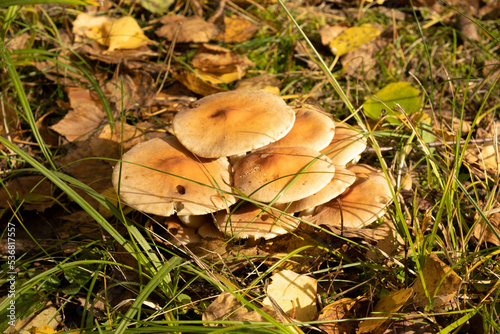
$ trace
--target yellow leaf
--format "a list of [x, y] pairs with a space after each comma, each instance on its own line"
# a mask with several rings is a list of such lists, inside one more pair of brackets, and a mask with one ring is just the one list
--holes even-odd
[[[296, 319], [300, 321], [310, 321], [315, 318], [317, 311], [316, 304], [317, 282], [314, 278], [304, 275], [300, 275], [290, 270], [284, 270], [277, 273], [272, 276], [272, 282], [268, 287], [267, 294], [274, 299], [284, 312]], [[263, 302], [264, 305], [272, 305], [270, 298], [266, 297]]]
[[148, 43], [149, 41], [136, 21], [131, 17], [127, 16], [116, 20], [110, 25], [108, 35], [107, 44], [109, 47], [108, 51], [112, 51], [118, 49], [133, 49], [138, 48]]
[[48, 325], [45, 325], [41, 327], [32, 327], [31, 332], [39, 334], [53, 334], [58, 332], [53, 329], [53, 328]]
[[391, 322], [390, 315], [399, 311], [406, 303], [413, 294], [413, 288], [407, 288], [389, 294], [381, 298], [374, 307], [374, 311], [369, 315], [375, 319], [367, 319], [362, 321], [359, 325], [359, 333], [383, 333]]
[[199, 70], [197, 70], [198, 75], [204, 80], [213, 84], [230, 83], [237, 80], [241, 78], [241, 73], [235, 72], [224, 73], [219, 75], [215, 75], [210, 73]]
[[366, 43], [371, 41], [380, 35], [381, 31], [375, 27], [369, 24], [364, 24], [357, 27], [352, 27], [345, 30], [338, 36], [333, 40], [329, 44], [332, 51], [336, 56], [341, 56], [349, 52], [358, 49], [362, 45]]

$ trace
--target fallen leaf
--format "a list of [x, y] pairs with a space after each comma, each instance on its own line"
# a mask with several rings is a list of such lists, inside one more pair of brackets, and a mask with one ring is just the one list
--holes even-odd
[[155, 14], [161, 14], [167, 11], [171, 5], [176, 1], [174, 0], [140, 0], [140, 2], [141, 6], [150, 12], [154, 13]]
[[331, 41], [338, 37], [339, 35], [347, 29], [345, 26], [339, 25], [325, 25], [319, 30], [320, 38], [321, 36], [321, 41], [323, 45], [329, 45]]
[[351, 310], [353, 306], [358, 300], [360, 298], [341, 298], [323, 308], [317, 320], [320, 321], [332, 321], [329, 323], [321, 323], [317, 326], [328, 334], [336, 334], [345, 333], [352, 334], [356, 333], [355, 320], [348, 321], [356, 317]]
[[203, 44], [199, 48], [197, 53], [191, 61], [193, 67], [206, 73], [210, 73], [215, 76], [225, 74], [232, 74], [236, 73], [239, 79], [244, 75], [247, 67], [254, 66], [254, 63], [246, 56], [240, 56], [235, 52], [222, 47], [207, 44]]
[[414, 313], [407, 314], [401, 315], [402, 319], [401, 320], [397, 320], [389, 326], [389, 328], [383, 334], [402, 334], [400, 333], [409, 334], [435, 334], [436, 330], [422, 314]]
[[[123, 152], [125, 152], [133, 146], [145, 140], [145, 135], [135, 127], [126, 123], [122, 124], [117, 123], [112, 131], [109, 124], [105, 126], [100, 132], [90, 138], [90, 146], [95, 157], [114, 159], [120, 159], [121, 147], [123, 144]], [[116, 161], [102, 159], [115, 166]]]
[[282, 82], [275, 76], [266, 73], [249, 78], [246, 78], [239, 81], [236, 86], [236, 90], [268, 90], [272, 89], [273, 90], [277, 89], [279, 96], [279, 91], [282, 86]]
[[[500, 241], [487, 223], [482, 219], [474, 226], [473, 233], [474, 237], [480, 242], [488, 242], [494, 244], [492, 245], [500, 246]], [[496, 232], [500, 234], [500, 212], [495, 212], [488, 215], [488, 219], [490, 223]], [[498, 210], [498, 202], [496, 207], [492, 208], [491, 212], [492, 211]], [[479, 219], [479, 215], [477, 212], [475, 219]]]
[[362, 45], [371, 41], [380, 35], [381, 31], [377, 28], [369, 24], [362, 24], [364, 25], [349, 28], [345, 30], [339, 35], [329, 43], [329, 45], [333, 53], [337, 56], [341, 56], [346, 54], [351, 51], [355, 50]]
[[70, 142], [87, 139], [86, 138], [90, 135], [97, 129], [105, 117], [104, 111], [100, 108], [91, 103], [76, 106], [75, 108], [67, 113], [61, 121], [51, 127], [51, 129], [63, 136]]
[[149, 40], [144, 34], [142, 30], [139, 25], [135, 19], [129, 16], [126, 16], [119, 19], [112, 21], [108, 31], [107, 32], [106, 45], [109, 46], [108, 51], [112, 51], [118, 49], [133, 49], [138, 48], [144, 45], [148, 44]]
[[101, 44], [105, 45], [106, 44], [105, 40], [108, 33], [106, 28], [112, 23], [113, 19], [107, 16], [102, 15], [98, 16], [86, 13], [80, 13], [73, 22], [73, 26], [72, 31], [75, 37], [75, 42], [78, 43], [90, 41], [96, 41]]
[[[266, 321], [261, 314], [254, 310], [249, 311], [236, 297], [231, 294], [226, 292], [219, 295], [205, 310], [202, 316], [202, 320], [208, 322], [204, 325], [215, 327], [220, 325], [216, 324], [209, 324], [213, 321], [247, 321], [262, 322]], [[273, 314], [272, 310], [266, 307], [264, 312]]]
[[448, 305], [458, 292], [459, 287], [461, 283], [461, 278], [447, 265], [438, 258], [436, 254], [432, 253], [429, 256], [422, 270], [422, 274], [425, 284], [425, 288], [420, 276], [418, 277], [413, 286], [413, 290], [415, 293], [413, 300], [413, 304], [417, 306], [424, 307], [429, 306], [429, 300], [427, 295], [430, 295], [431, 305], [432, 309], [436, 311]]
[[234, 14], [229, 17], [224, 17], [224, 34], [218, 38], [226, 43], [240, 43], [246, 41], [252, 37], [259, 29], [256, 25], [245, 19]]
[[420, 96], [420, 91], [407, 82], [397, 82], [389, 84], [367, 99], [363, 105], [364, 112], [369, 117], [373, 119], [379, 119], [383, 110], [384, 110], [386, 114], [396, 116], [387, 118], [387, 122], [399, 123], [397, 112], [394, 112], [386, 108], [390, 108], [392, 109], [396, 107], [396, 103], [403, 108], [407, 115], [410, 115], [420, 110], [422, 103]]
[[39, 212], [42, 212], [56, 203], [53, 197], [54, 187], [52, 183], [42, 176], [20, 176], [5, 182], [5, 187], [1, 193], [0, 191], [0, 207], [7, 207], [11, 204], [23, 202], [23, 208], [27, 210], [35, 210]]
[[389, 294], [381, 298], [376, 304], [373, 311], [369, 316], [377, 319], [367, 319], [362, 321], [359, 325], [359, 333], [368, 333], [381, 334], [387, 329], [392, 321], [391, 317], [403, 307], [413, 294], [413, 288], [407, 288]]
[[176, 71], [172, 71], [171, 75], [173, 78], [181, 83], [190, 90], [195, 93], [204, 96], [211, 95], [220, 92], [227, 91], [220, 87], [210, 83], [204, 80], [194, 73], [188, 70], [182, 69]]
[[[301, 275], [289, 270], [283, 270], [271, 276], [272, 281], [267, 290], [267, 295], [273, 298], [285, 313], [291, 317], [300, 321], [310, 321], [315, 319], [317, 311], [316, 306], [317, 283], [316, 279], [306, 275]], [[273, 306], [271, 301], [267, 296], [263, 301], [264, 305]]]
[[163, 26], [155, 31], [156, 35], [171, 41], [175, 40], [178, 43], [206, 43], [212, 39], [218, 32], [217, 28], [214, 24], [207, 22], [200, 17], [196, 16], [190, 17], [185, 17], [181, 15], [168, 15], [163, 17], [160, 21], [163, 25]]
[[381, 74], [376, 70], [376, 61], [375, 56], [376, 52], [380, 49], [380, 45], [376, 41], [372, 41], [362, 45], [357, 49], [348, 53], [342, 57], [343, 73], [358, 79], [368, 80], [373, 79]]

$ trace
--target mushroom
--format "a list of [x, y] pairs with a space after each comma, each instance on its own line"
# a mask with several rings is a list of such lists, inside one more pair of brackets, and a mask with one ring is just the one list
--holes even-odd
[[[350, 186], [356, 181], [356, 174], [344, 168], [336, 166], [334, 176], [330, 182], [323, 188], [317, 192], [303, 199], [291, 203], [285, 208], [286, 212], [293, 213], [309, 209], [319, 205], [323, 204], [340, 195]], [[308, 215], [307, 211], [303, 214]]]
[[264, 210], [249, 202], [245, 202], [233, 212], [229, 213], [222, 211], [215, 215], [215, 219], [217, 226], [221, 232], [225, 235], [239, 239], [249, 238], [255, 240], [262, 238], [266, 239], [270, 239], [296, 229], [300, 221], [296, 218], [287, 214], [283, 214], [278, 211], [271, 208]]
[[275, 203], [285, 203], [299, 200], [315, 193], [324, 187], [332, 180], [335, 169], [329, 158], [323, 156], [317, 151], [304, 147], [279, 147], [275, 148], [267, 148], [256, 151], [237, 161], [233, 167], [234, 171], [234, 187], [256, 201], [269, 203], [276, 198]]
[[162, 139], [157, 138], [138, 144], [123, 155], [122, 159], [113, 170], [112, 180], [115, 188], [125, 203], [138, 210], [148, 213], [163, 216], [169, 216], [175, 213], [182, 215], [200, 215], [221, 210], [236, 202], [235, 198], [231, 195], [230, 168], [227, 158], [221, 158], [214, 160], [198, 159], [188, 151], [173, 137]]
[[334, 137], [335, 127], [333, 120], [327, 115], [316, 109], [310, 108], [301, 108], [296, 109], [295, 122], [290, 132], [285, 136], [279, 140], [266, 146], [266, 148], [273, 147], [289, 147], [306, 146], [318, 151], [322, 150], [329, 145]]
[[295, 118], [295, 113], [279, 96], [263, 91], [242, 90], [219, 93], [205, 97], [197, 101], [194, 108], [181, 110], [173, 118], [173, 131], [181, 143], [189, 150], [198, 156], [208, 158], [216, 158], [226, 156], [242, 154], [261, 147], [278, 140], [285, 136], [292, 128]]
[[354, 228], [367, 226], [385, 214], [385, 209], [392, 201], [392, 195], [391, 188], [387, 181], [384, 174], [379, 172], [372, 172], [374, 173], [364, 174], [361, 178], [358, 174], [358, 178], [351, 187], [339, 197], [317, 207], [311, 221], [319, 225], [354, 227]]
[[349, 127], [345, 124], [341, 123], [335, 123], [335, 136], [329, 145], [320, 151], [330, 158], [335, 165], [341, 166], [345, 166], [353, 160], [359, 160], [359, 156], [366, 148], [367, 144], [366, 140], [361, 133], [354, 129]]

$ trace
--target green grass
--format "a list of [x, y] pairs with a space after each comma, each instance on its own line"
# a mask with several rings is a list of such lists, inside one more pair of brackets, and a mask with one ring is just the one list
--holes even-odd
[[[359, 79], [343, 76], [340, 67], [328, 70], [335, 56], [317, 50], [311, 42], [318, 39], [317, 27], [335, 20], [303, 13], [303, 8], [281, 1], [263, 11], [254, 7], [246, 9], [273, 28], [261, 31], [250, 40], [230, 47], [253, 60], [257, 73], [275, 74], [283, 80], [282, 94], [306, 94], [317, 86], [318, 104], [338, 118], [354, 115], [350, 123], [360, 125], [373, 148], [360, 162], [381, 166], [387, 176], [395, 175], [394, 201], [385, 217], [394, 224], [399, 238], [398, 252], [370, 260], [362, 254], [370, 247], [363, 241], [340, 238], [323, 229], [333, 242], [329, 244], [308, 233], [293, 235], [301, 242], [299, 248], [277, 256], [246, 254], [245, 247], [232, 240], [221, 246], [232, 251], [210, 260], [182, 247], [172, 248], [158, 242], [143, 228], [145, 221], [158, 219], [126, 208], [81, 181], [64, 173], [58, 161], [64, 150], [47, 145], [40, 124], [42, 116], [55, 121], [64, 111], [53, 104], [66, 100], [64, 84], [49, 81], [32, 63], [50, 59], [59, 71], [67, 73], [81, 85], [93, 89], [103, 104], [110, 125], [120, 121], [95, 75], [95, 63], [73, 52], [63, 62], [58, 55], [59, 50], [66, 48], [56, 28], [64, 26], [66, 18], [35, 11], [30, 7], [5, 8], [21, 1], [0, 1], [0, 15], [5, 16], [0, 43], [1, 63], [2, 103], [16, 112], [23, 132], [32, 145], [26, 147], [1, 135], [3, 167], [1, 185], [21, 175], [42, 175], [57, 187], [58, 205], [69, 211], [84, 210], [106, 237], [78, 234], [47, 246], [28, 228], [32, 215], [20, 200], [0, 211], [2, 238], [6, 237], [9, 224], [15, 224], [17, 233], [26, 233], [35, 248], [17, 255], [16, 303], [20, 319], [47, 302], [65, 298], [58, 306], [61, 313], [73, 303], [83, 302], [83, 313], [77, 325], [83, 330], [108, 333], [203, 332], [299, 333], [308, 329], [304, 324], [284, 324], [259, 309], [259, 300], [265, 293], [263, 286], [274, 270], [304, 258], [315, 264], [306, 271], [320, 280], [324, 305], [343, 297], [371, 296], [373, 303], [385, 294], [409, 286], [419, 277], [430, 254], [435, 253], [463, 279], [455, 308], [442, 311], [428, 308], [423, 311], [439, 333], [466, 333], [471, 318], [477, 319], [486, 333], [499, 332], [500, 292], [498, 283], [500, 247], [477, 242], [471, 229], [482, 220], [495, 237], [500, 238], [488, 211], [497, 208], [498, 172], [486, 178], [467, 162], [466, 148], [474, 146], [474, 137], [495, 119], [500, 105], [498, 79], [484, 62], [500, 59], [494, 51], [498, 44], [497, 21], [480, 22], [483, 39], [478, 42], [464, 42], [460, 32], [446, 21], [425, 29], [422, 10], [416, 8], [408, 21], [397, 21], [397, 33], [376, 55], [378, 79]], [[391, 125], [367, 119], [356, 110], [371, 93], [394, 81], [409, 81], [422, 91], [425, 109], [429, 110], [431, 124], [447, 129], [450, 116], [471, 124], [470, 133], [454, 133], [454, 143], [430, 147], [429, 142], [444, 141], [444, 130], [430, 131], [416, 116], [409, 116], [406, 123]], [[266, 322], [221, 321], [226, 327], [207, 327], [201, 317], [203, 310], [220, 292], [229, 292], [249, 310], [260, 314]], [[115, 309], [105, 296], [103, 303], [104, 316], [93, 312], [98, 296], [121, 290], [131, 301], [125, 308]], [[303, 62], [294, 58], [294, 46], [299, 40], [315, 50], [310, 56], [322, 70], [312, 73]], [[30, 34], [28, 49], [8, 51], [4, 45], [23, 32]], [[359, 23], [378, 23], [387, 27], [393, 20], [375, 11], [368, 11]], [[412, 174], [413, 193], [403, 201], [401, 187], [407, 173]], [[9, 301], [7, 297], [0, 302], [0, 331], [7, 328], [6, 317]], [[81, 196], [83, 192], [113, 213], [106, 216]], [[1, 295], [6, 295], [8, 283], [6, 273], [0, 275]], [[38, 89], [29, 82], [50, 86], [50, 99]], [[65, 254], [59, 250], [77, 241], [77, 249]], [[190, 51], [173, 62], [187, 61], [194, 54]], [[118, 67], [99, 64], [112, 75]], [[323, 253], [321, 262], [313, 262], [317, 249]], [[79, 1], [46, 1], [52, 3], [83, 4]], [[74, 19], [73, 10], [68, 8], [64, 14]], [[135, 279], [129, 280], [119, 273], [125, 271]], [[136, 115], [126, 115], [135, 125]], [[418, 208], [425, 200], [429, 205], [424, 209]], [[8, 271], [6, 262], [1, 264], [3, 272]], [[357, 25], [351, 16], [347, 21]], [[429, 300], [434, 292], [427, 291]]]

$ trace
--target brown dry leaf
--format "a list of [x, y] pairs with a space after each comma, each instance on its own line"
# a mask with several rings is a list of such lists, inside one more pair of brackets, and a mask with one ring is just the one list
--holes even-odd
[[[482, 219], [474, 226], [473, 233], [475, 238], [481, 242], [488, 242], [500, 247], [500, 240], [496, 236], [487, 223]], [[500, 235], [500, 212], [494, 212], [488, 216], [488, 220]], [[496, 207], [489, 211], [494, 211], [498, 210], [498, 203], [496, 203]], [[477, 212], [475, 219], [479, 219], [479, 215]]]
[[240, 43], [246, 41], [252, 37], [259, 29], [256, 25], [245, 19], [234, 14], [229, 17], [224, 17], [224, 23], [225, 27], [224, 30], [224, 34], [219, 36], [218, 40], [222, 40], [226, 43]]
[[306, 63], [309, 69], [315, 71], [320, 70], [320, 66], [315, 62], [311, 60], [312, 59], [308, 56], [314, 54], [313, 50], [309, 47], [306, 43], [299, 40], [296, 44], [294, 48], [294, 57]]
[[[309, 276], [298, 274], [290, 270], [284, 270], [271, 275], [272, 283], [268, 286], [267, 295], [273, 298], [283, 311], [291, 317], [300, 321], [310, 321], [315, 319], [317, 311], [316, 306], [317, 280]], [[272, 306], [273, 304], [268, 296], [263, 301], [264, 305]]]
[[[206, 308], [202, 316], [202, 320], [208, 322], [207, 326], [217, 327], [217, 324], [210, 324], [211, 321], [247, 321], [262, 322], [266, 321], [256, 310], [248, 311], [231, 293], [222, 293]], [[272, 313], [273, 310], [265, 309], [265, 313]]]
[[356, 333], [356, 327], [353, 321], [346, 321], [344, 320], [356, 318], [355, 316], [351, 311], [351, 309], [356, 302], [362, 297], [356, 298], [344, 298], [337, 300], [323, 308], [317, 320], [320, 321], [333, 321], [330, 323], [318, 324], [318, 327], [324, 331], [328, 334], [338, 334], [343, 333], [352, 334]]
[[149, 106], [152, 102], [156, 93], [152, 87], [154, 87], [154, 79], [148, 73], [142, 72], [133, 72], [131, 75], [127, 74], [116, 76], [105, 84], [104, 83], [103, 90], [109, 101], [115, 104], [115, 111], [120, 114], [122, 110], [128, 110], [138, 107], [136, 106], [145, 107]]
[[409, 334], [434, 334], [438, 331], [429, 323], [430, 322], [421, 315], [423, 314], [413, 313], [402, 315], [402, 320], [397, 320], [393, 323], [390, 326], [383, 334], [402, 334], [400, 333]]
[[99, 108], [91, 104], [79, 106], [69, 111], [67, 115], [59, 122], [50, 128], [66, 138], [70, 143], [78, 140], [84, 140], [97, 129], [105, 117], [105, 113]]
[[187, 70], [182, 69], [176, 72], [173, 70], [171, 74], [173, 78], [181, 83], [190, 90], [195, 93], [200, 95], [205, 96], [211, 95], [216, 93], [226, 91], [226, 90], [220, 87], [205, 81], [198, 76], [194, 73]]
[[[106, 125], [102, 130], [90, 139], [90, 146], [94, 156], [113, 159], [120, 159], [121, 145], [123, 144], [124, 153], [133, 146], [145, 140], [146, 140], [145, 135], [134, 126], [125, 123], [123, 124], [116, 124], [112, 131], [110, 125]], [[105, 160], [114, 166], [117, 162]]]
[[276, 89], [280, 90], [282, 86], [282, 82], [276, 76], [272, 75], [266, 73], [266, 74], [257, 75], [256, 77], [246, 78], [238, 82], [236, 86], [236, 90], [265, 90], [269, 91], [271, 89]]
[[51, 129], [57, 132], [71, 142], [78, 140], [82, 140], [86, 138], [95, 131], [104, 119], [105, 115], [101, 104], [88, 89], [76, 88], [68, 88], [68, 95], [70, 104], [73, 109], [69, 111], [63, 119], [51, 127]]
[[207, 22], [200, 17], [196, 16], [191, 17], [187, 17], [180, 15], [168, 15], [163, 17], [160, 21], [163, 25], [161, 28], [157, 29], [155, 33], [160, 37], [164, 38], [170, 41], [174, 40], [178, 43], [207, 43], [218, 33], [218, 29], [214, 24]]
[[191, 61], [193, 67], [207, 73], [215, 75], [234, 73], [238, 73], [238, 80], [245, 74], [245, 69], [255, 64], [246, 56], [240, 56], [235, 52], [219, 46], [204, 44], [199, 48], [197, 53]]
[[[20, 34], [9, 40], [8, 41], [5, 45], [6, 50], [10, 51], [19, 50], [25, 49], [27, 46], [27, 41], [29, 40], [30, 36], [27, 32], [23, 32], [25, 33]], [[16, 55], [12, 54], [11, 57], [12, 59], [16, 58]]]
[[73, 26], [72, 31], [75, 37], [75, 42], [79, 43], [82, 42], [92, 41], [94, 40], [103, 45], [106, 45], [107, 31], [107, 27], [112, 24], [113, 19], [109, 17], [105, 16], [97, 16], [85, 13], [80, 13], [73, 22]]
[[51, 182], [50, 182], [42, 176], [20, 176], [6, 182], [4, 191], [0, 192], [0, 207], [7, 207], [15, 202], [19, 202], [24, 201], [23, 208], [27, 210], [35, 210], [39, 212], [42, 212], [56, 203], [53, 197], [53, 195], [55, 188]]
[[341, 60], [343, 67], [343, 71], [344, 73], [357, 79], [370, 80], [380, 75], [375, 69], [376, 63], [375, 55], [380, 48], [380, 44], [377, 40], [362, 45], [358, 48], [350, 52], [343, 56]]
[[447, 265], [438, 258], [436, 254], [430, 254], [422, 271], [422, 274], [425, 281], [425, 289], [419, 275], [413, 286], [413, 290], [415, 293], [413, 300], [413, 304], [418, 307], [425, 307], [429, 304], [427, 296], [425, 291], [430, 295], [432, 303], [432, 308], [436, 311], [443, 307], [448, 306], [457, 293], [462, 279]]
[[320, 38], [321, 36], [321, 41], [323, 45], [329, 45], [329, 43], [343, 32], [347, 27], [340, 25], [325, 25], [319, 30]]
[[368, 333], [381, 334], [387, 329], [393, 320], [389, 318], [404, 306], [413, 294], [413, 288], [407, 288], [388, 294], [380, 299], [375, 306], [373, 311], [370, 316], [375, 317], [380, 319], [367, 319], [362, 321], [359, 325], [359, 333]]

